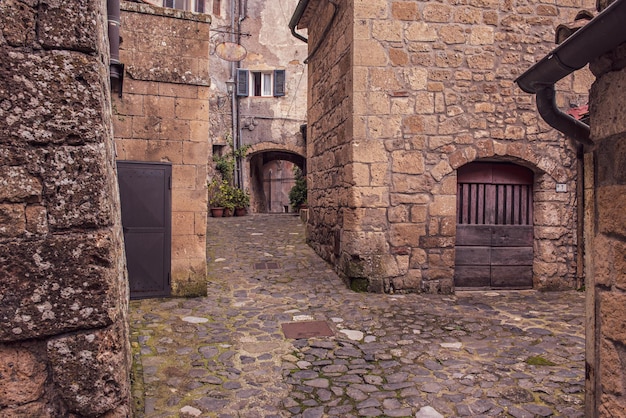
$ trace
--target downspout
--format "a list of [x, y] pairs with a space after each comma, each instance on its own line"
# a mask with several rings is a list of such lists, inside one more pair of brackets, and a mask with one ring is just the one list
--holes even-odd
[[[240, 45], [241, 39], [241, 25], [247, 16], [247, 0], [239, 0], [237, 10], [237, 20], [236, 39], [236, 43]], [[235, 127], [237, 134], [233, 141], [234, 146], [234, 150], [238, 150], [242, 147], [240, 115], [240, 105], [239, 98], [235, 93], [236, 122]], [[243, 189], [243, 173], [241, 157], [237, 156], [235, 163], [235, 178], [236, 186]], [[235, 77], [240, 64], [238, 61], [234, 63], [235, 65]]]
[[549, 54], [519, 77], [515, 81], [523, 91], [537, 95], [537, 108], [543, 119], [551, 126], [584, 146], [591, 146], [590, 131], [589, 125], [579, 121], [557, 108], [555, 97], [555, 83], [573, 72], [582, 68], [590, 62], [615, 48], [626, 41], [626, 31], [623, 26], [626, 21], [626, 0], [617, 0], [571, 36]]
[[112, 91], [117, 91], [120, 98], [122, 97], [124, 72], [124, 64], [121, 63], [119, 59], [120, 33], [120, 0], [107, 0], [107, 14], [108, 32], [110, 55], [110, 81]]
[[[231, 62], [231, 79], [236, 83], [231, 94], [231, 109], [232, 119], [231, 123], [233, 152], [237, 151], [237, 145], [239, 142], [238, 134], [239, 120], [239, 104], [237, 92], [237, 71], [239, 64], [238, 62]], [[239, 37], [235, 33], [239, 31], [235, 28], [235, 23], [236, 19], [235, 14], [235, 0], [231, 0], [230, 4], [231, 42], [235, 43], [239, 41]], [[235, 163], [235, 184], [239, 186], [238, 165], [237, 160]]]
[[[323, 31], [317, 44], [314, 46], [309, 54], [302, 63], [308, 64], [309, 60], [317, 53], [323, 42], [326, 38], [336, 17], [339, 5], [333, 0], [327, 0], [327, 2], [333, 6], [333, 11], [330, 19]], [[307, 43], [308, 43], [308, 39], [297, 33], [295, 30], [305, 10], [309, 0], [301, 0], [296, 9], [289, 24], [290, 29], [293, 36]]]
[[297, 26], [304, 12], [308, 6], [309, 0], [300, 0], [288, 25], [291, 31], [291, 35], [302, 41], [308, 44], [308, 39], [301, 35], [296, 32]]

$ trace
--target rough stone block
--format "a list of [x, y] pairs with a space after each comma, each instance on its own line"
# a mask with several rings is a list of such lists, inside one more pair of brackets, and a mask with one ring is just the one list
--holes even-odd
[[188, 165], [196, 165], [199, 169], [201, 165], [202, 166], [206, 166], [207, 162], [209, 159], [209, 151], [210, 147], [207, 142], [192, 142], [186, 141], [182, 143], [182, 160], [183, 164]]
[[119, 312], [115, 302], [121, 296], [117, 294], [119, 278], [115, 272], [115, 260], [122, 255], [117, 253], [112, 236], [106, 233], [55, 235], [35, 241], [16, 240], [0, 244], [0, 275], [5, 278], [0, 284], [0, 293], [3, 297], [0, 306], [0, 317], [5, 324], [0, 330], [0, 341], [8, 341], [35, 338], [76, 330], [109, 325]]
[[439, 38], [445, 43], [449, 45], [458, 44], [462, 44], [466, 42], [466, 34], [464, 28], [460, 26], [452, 25], [448, 26], [446, 25], [439, 28]]
[[355, 40], [354, 51], [354, 65], [359, 66], [372, 66], [377, 67], [386, 66], [388, 62], [388, 57], [385, 49], [379, 42], [371, 40]]
[[392, 163], [392, 172], [396, 173], [413, 174], [422, 174], [424, 171], [424, 159], [422, 151], [397, 151], [391, 153]]
[[98, 416], [115, 409], [123, 404], [129, 404], [127, 397], [129, 390], [129, 379], [128, 360], [130, 355], [127, 341], [124, 337], [125, 330], [121, 327], [114, 326], [109, 328], [94, 330], [53, 338], [47, 343], [47, 353], [50, 360], [53, 381], [58, 390], [58, 394], [65, 402], [73, 413], [83, 416]]
[[[101, 119], [97, 117], [105, 107], [105, 93], [100, 78], [106, 70], [104, 66], [91, 59], [89, 55], [76, 52], [60, 51], [48, 51], [40, 53], [30, 53], [14, 51], [0, 46], [0, 56], [6, 57], [6, 64], [0, 70], [0, 84], [4, 100], [0, 112], [6, 122], [0, 125], [0, 143], [12, 142], [44, 145], [49, 143], [77, 145], [100, 141], [105, 130]], [[72, 71], [60, 71], [64, 68], [72, 68]]]
[[[179, 259], [202, 258], [206, 256], [206, 238], [203, 234], [199, 236], [193, 233], [189, 235], [185, 235], [177, 233], [172, 233], [172, 259]], [[190, 224], [193, 229], [193, 217]]]
[[69, 2], [50, 0], [41, 0], [38, 18], [39, 19], [38, 32], [39, 42], [45, 47], [51, 49], [63, 49], [80, 51], [90, 53], [98, 50], [98, 35], [104, 20], [99, 16], [101, 4], [90, 0], [76, 0]]
[[44, 385], [48, 377], [48, 372], [45, 360], [45, 355], [42, 355], [37, 343], [21, 344], [4, 345], [0, 344], [0, 395], [0, 407], [5, 407], [11, 405], [21, 405], [33, 402], [39, 399], [43, 394], [45, 389]]
[[438, 35], [435, 27], [425, 22], [414, 22], [416, 23], [411, 23], [405, 31], [405, 37], [407, 41], [420, 42], [433, 42], [438, 40]]
[[622, 133], [626, 131], [626, 116], [622, 110], [626, 105], [626, 98], [621, 95], [611, 94], [617, 90], [622, 90], [626, 89], [626, 69], [621, 69], [623, 70], [610, 72], [602, 76], [593, 84], [590, 94], [591, 112], [594, 116], [594, 122], [591, 126], [591, 135], [592, 139], [597, 140], [609, 137], [613, 135]]
[[419, 11], [416, 2], [402, 1], [395, 1], [391, 3], [391, 13], [393, 18], [399, 20], [417, 20], [419, 17]]
[[623, 209], [626, 204], [626, 185], [617, 185], [611, 186], [598, 187], [596, 190], [597, 206], [597, 219], [599, 232], [607, 234], [616, 234], [623, 237], [626, 236], [626, 218]]
[[388, 4], [387, 0], [354, 0], [354, 8], [355, 18], [369, 18], [367, 19], [376, 18], [383, 18], [388, 16]]
[[405, 224], [391, 223], [389, 230], [389, 244], [396, 247], [401, 246], [418, 247], [420, 242], [420, 238], [426, 234], [426, 228], [424, 224], [407, 223]]
[[172, 191], [172, 211], [175, 212], [181, 211], [186, 212], [201, 212], [207, 210], [208, 200], [208, 194], [206, 189], [198, 190], [192, 190], [176, 189]]
[[427, 3], [423, 9], [423, 17], [426, 22], [430, 22], [445, 23], [450, 21], [452, 14], [452, 10], [450, 6], [442, 4], [431, 3]]
[[626, 344], [626, 312], [623, 308], [626, 304], [626, 294], [619, 292], [612, 292], [603, 291], [595, 294], [599, 304], [599, 318], [601, 322], [601, 332], [604, 337], [620, 343], [623, 345]]
[[175, 116], [180, 119], [191, 120], [208, 121], [209, 119], [208, 102], [203, 100], [183, 98], [177, 98], [175, 102]]
[[4, 204], [0, 203], [0, 238], [8, 238], [22, 236], [26, 230], [25, 205], [20, 203], [16, 204]]
[[17, 0], [7, 0], [0, 3], [0, 30], [4, 38], [9, 45], [15, 47], [24, 47], [32, 45], [36, 35], [36, 11], [25, 3]]

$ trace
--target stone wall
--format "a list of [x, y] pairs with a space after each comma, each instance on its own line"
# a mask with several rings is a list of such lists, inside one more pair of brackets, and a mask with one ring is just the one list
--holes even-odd
[[108, 68], [109, 59], [105, 2], [73, 1], [68, 2], [7, 0], [0, 3], [0, 127], [0, 316], [0, 415], [7, 417], [38, 417], [89, 416], [126, 417], [130, 415], [129, 369], [130, 361], [126, 312], [128, 296], [112, 136]]
[[589, 324], [587, 358], [589, 378], [594, 380], [595, 410], [588, 409], [588, 416], [613, 417], [622, 415], [626, 405], [626, 334], [624, 326], [626, 321], [626, 218], [624, 211], [626, 204], [626, 118], [624, 111], [626, 100], [622, 93], [626, 87], [626, 46], [622, 45], [618, 50], [599, 59], [591, 67], [597, 79], [592, 88], [590, 96], [591, 136], [597, 145], [593, 155], [587, 157], [587, 169], [590, 175], [586, 185], [589, 222], [587, 239], [592, 250], [587, 256], [588, 263], [587, 276], [589, 297], [588, 310]]
[[309, 35], [308, 42], [309, 46], [320, 45], [320, 49], [310, 60], [308, 74], [308, 115], [307, 154], [308, 204], [315, 206], [315, 210], [309, 211], [310, 218], [307, 227], [307, 239], [316, 252], [326, 259], [336, 263], [338, 259], [338, 246], [341, 232], [345, 223], [350, 225], [351, 219], [344, 219], [343, 210], [348, 206], [353, 174], [350, 164], [352, 157], [351, 141], [353, 136], [352, 95], [353, 78], [351, 53], [354, 41], [351, 36], [353, 25], [351, 2], [347, 2], [340, 8], [326, 37], [322, 38], [322, 23], [330, 21], [333, 11], [331, 6], [324, 2], [312, 2], [307, 15], [320, 17], [320, 27], [309, 27]]
[[209, 40], [210, 16], [138, 3], [122, 2], [120, 59], [126, 66], [123, 98], [113, 97], [113, 121], [117, 155], [118, 160], [157, 162], [170, 162], [172, 166], [172, 294], [178, 296], [206, 295], [206, 221], [208, 200], [207, 187], [207, 167], [211, 150], [209, 135]]
[[[573, 288], [576, 276], [576, 148], [538, 118], [532, 98], [513, 86], [515, 78], [554, 47], [554, 30], [559, 23], [572, 21], [578, 9], [593, 8], [593, 1], [561, 2], [557, 5], [533, 1], [523, 6], [493, 0], [460, 5], [455, 2], [356, 0], [340, 3], [338, 18], [309, 67], [309, 173], [311, 187], [309, 237], [314, 248], [352, 281], [367, 281], [368, 290], [449, 292], [453, 289], [456, 200], [456, 169], [474, 160], [511, 161], [535, 171], [534, 198], [535, 234], [534, 287], [540, 289]], [[581, 71], [560, 83], [557, 100], [562, 108], [586, 104], [590, 73]], [[329, 19], [329, 11], [314, 11], [319, 2], [311, 2], [301, 24], [309, 29], [309, 48], [313, 48]], [[556, 193], [556, 183], [566, 184], [567, 193]]]

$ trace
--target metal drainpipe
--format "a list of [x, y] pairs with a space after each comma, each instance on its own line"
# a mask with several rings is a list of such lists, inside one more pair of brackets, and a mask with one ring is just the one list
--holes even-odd
[[601, 13], [567, 39], [550, 53], [515, 80], [521, 89], [528, 93], [536, 94], [539, 113], [549, 125], [581, 144], [588, 146], [592, 145], [589, 126], [562, 112], [556, 105], [554, 86], [558, 81], [620, 45], [626, 41], [626, 32], [623, 27], [626, 20], [626, 0], [616, 0]]
[[[238, 62], [231, 62], [231, 79], [235, 81], [235, 85], [231, 94], [232, 132], [232, 143], [233, 151], [236, 151], [238, 142], [239, 111], [237, 89], [238, 85], [237, 80], [237, 74]], [[230, 4], [231, 30], [231, 42], [235, 42], [237, 40], [235, 32], [236, 32], [235, 27], [235, 0], [231, 0]], [[239, 186], [238, 162], [235, 160], [235, 183]]]
[[107, 11], [108, 33], [110, 53], [110, 77], [111, 87], [113, 91], [117, 90], [120, 98], [122, 98], [124, 70], [124, 64], [121, 63], [119, 59], [120, 33], [120, 0], [107, 0]]
[[[237, 17], [237, 25], [236, 34], [232, 34], [236, 37], [236, 43], [240, 45], [241, 39], [241, 23], [247, 18], [247, 0], [238, 0]], [[242, 147], [241, 134], [240, 111], [240, 104], [238, 96], [235, 94], [236, 115], [237, 113], [235, 130], [237, 131], [236, 140], [233, 139], [234, 150], [238, 150]], [[237, 156], [235, 163], [235, 179], [237, 187], [243, 188], [243, 171], [241, 158]], [[239, 66], [239, 62], [235, 62], [235, 74]]]

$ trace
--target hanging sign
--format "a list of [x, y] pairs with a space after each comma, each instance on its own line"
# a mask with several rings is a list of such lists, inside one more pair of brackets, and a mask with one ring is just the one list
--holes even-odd
[[221, 58], [227, 61], [233, 62], [237, 62], [243, 60], [247, 54], [247, 50], [242, 45], [232, 42], [222, 42], [215, 47], [215, 53]]

